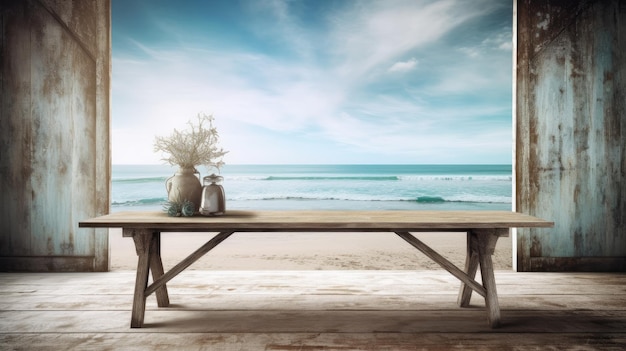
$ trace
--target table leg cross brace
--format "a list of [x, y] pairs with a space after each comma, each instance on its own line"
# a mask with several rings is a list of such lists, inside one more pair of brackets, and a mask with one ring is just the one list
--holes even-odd
[[[231, 235], [234, 232], [223, 232], [219, 233], [201, 247], [171, 269], [166, 273], [164, 273], [160, 252], [160, 233], [146, 229], [123, 229], [123, 236], [133, 238], [138, 256], [138, 264], [131, 320], [131, 328], [139, 328], [143, 326], [146, 302], [146, 298], [155, 291], [156, 293], [158, 307], [165, 307], [169, 306], [169, 299], [167, 291], [166, 283], [192, 264]], [[148, 286], [148, 276], [150, 271], [152, 271], [153, 279], [153, 283]]]
[[[457, 278], [462, 282], [458, 299], [458, 303], [460, 307], [467, 307], [470, 301], [472, 290], [484, 297], [487, 310], [489, 325], [493, 328], [499, 327], [500, 321], [500, 312], [491, 255], [493, 254], [497, 240], [501, 236], [508, 236], [508, 229], [491, 229], [487, 230], [475, 229], [468, 231], [467, 238], [467, 254], [466, 258], [465, 271], [462, 270], [418, 239], [409, 232], [396, 232], [396, 234], [423, 253], [428, 257]], [[482, 285], [475, 281], [475, 276], [480, 263]]]
[[[496, 328], [500, 323], [500, 312], [491, 257], [494, 251], [498, 237], [508, 235], [508, 229], [468, 229], [467, 252], [465, 272], [408, 232], [397, 232], [395, 233], [448, 271], [462, 282], [459, 294], [458, 303], [461, 307], [467, 307], [470, 301], [472, 290], [484, 297], [490, 326]], [[138, 256], [138, 264], [131, 320], [131, 328], [138, 328], [143, 326], [145, 312], [146, 298], [154, 292], [157, 298], [158, 307], [169, 307], [169, 300], [166, 283], [177, 275], [234, 233], [233, 231], [219, 233], [201, 247], [164, 274], [160, 251], [160, 232], [147, 229], [123, 229], [123, 236], [133, 238]], [[483, 284], [479, 284], [474, 278], [479, 265]], [[153, 283], [148, 286], [148, 274], [152, 271]]]
[[214, 237], [189, 256], [168, 271], [146, 288], [145, 293], [147, 296], [154, 292], [188, 267], [234, 233], [235, 232], [221, 232]]

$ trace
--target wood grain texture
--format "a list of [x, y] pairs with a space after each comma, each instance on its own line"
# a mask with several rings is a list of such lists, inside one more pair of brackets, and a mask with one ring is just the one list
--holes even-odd
[[[124, 236], [133, 237], [139, 257], [131, 323], [132, 328], [142, 327], [144, 318], [146, 297], [157, 290], [161, 294], [157, 298], [159, 306], [168, 305], [164, 297], [168, 294], [165, 284], [236, 231], [393, 231], [409, 243], [485, 298], [490, 326], [498, 327], [500, 323], [500, 314], [491, 258], [498, 236], [508, 236], [509, 228], [517, 226], [551, 226], [550, 222], [518, 213], [499, 211], [487, 212], [481, 211], [329, 211], [232, 211], [223, 216], [213, 217], [170, 217], [161, 212], [122, 212], [99, 217], [79, 223], [84, 227], [122, 227]], [[483, 282], [482, 286], [474, 280], [475, 272], [469, 264], [468, 274], [413, 236], [409, 231], [430, 230], [434, 229], [465, 231], [471, 233], [469, 246], [478, 256]], [[158, 242], [162, 231], [209, 231], [218, 229], [224, 230], [167, 272], [163, 273]], [[459, 304], [463, 307], [472, 296], [463, 286]], [[150, 261], [157, 269], [153, 271], [154, 283], [147, 287], [147, 277]], [[150, 236], [151, 243], [146, 243]]]
[[[555, 228], [549, 231], [531, 228], [518, 230], [517, 239], [518, 251], [517, 269], [524, 271], [587, 271], [624, 271], [626, 251], [626, 143], [626, 68], [626, 7], [621, 0], [594, 1], [582, 0], [517, 0], [517, 54], [515, 91], [516, 113], [515, 209], [521, 212], [548, 217], [556, 223]], [[588, 257], [605, 258], [589, 265]]]
[[[157, 232], [153, 233], [153, 238], [151, 242], [151, 252], [153, 253], [150, 257], [150, 270], [152, 274], [152, 280], [156, 281], [161, 278], [164, 274], [164, 269], [161, 257], [161, 252], [160, 233]], [[156, 292], [157, 303], [159, 307], [169, 307], [169, 297], [165, 283], [154, 291]]]
[[108, 269], [108, 237], [103, 230], [79, 230], [77, 222], [82, 219], [108, 213], [110, 173], [108, 166], [109, 161], [108, 130], [101, 127], [109, 122], [108, 107], [109, 74], [110, 38], [110, 1], [45, 1], [26, 0], [22, 1], [3, 1], [0, 5], [1, 27], [2, 87], [0, 110], [0, 221], [0, 258], [8, 264], [0, 266], [0, 270], [35, 271], [104, 271]]
[[458, 309], [455, 303], [457, 280], [445, 271], [186, 271], [168, 284], [173, 300], [184, 301], [165, 309], [158, 308], [156, 301], [148, 300], [146, 328], [128, 330], [128, 316], [135, 273], [128, 270], [106, 273], [0, 274], [0, 344], [7, 349], [86, 349], [90, 350], [117, 349], [149, 350], [165, 349], [268, 350], [438, 350], [461, 349], [502, 350], [620, 350], [626, 348], [626, 274], [496, 272], [504, 319], [501, 329], [493, 329], [476, 321], [484, 318], [483, 299], [473, 299], [469, 309]]
[[149, 229], [135, 232], [132, 240], [134, 240], [138, 256], [138, 263], [136, 272], [135, 287], [131, 317], [131, 328], [137, 328], [142, 326], [144, 319], [147, 295], [144, 293], [147, 286], [149, 273], [149, 269], [151, 254], [155, 254], [151, 250], [154, 246], [152, 243], [154, 238], [153, 234]]
[[219, 231], [223, 230], [242, 231], [434, 231], [438, 230], [453, 231], [465, 231], [475, 228], [549, 227], [554, 223], [539, 218], [519, 213], [504, 211], [228, 211], [224, 216], [208, 217], [197, 216], [193, 217], [169, 217], [163, 212], [145, 212], [125, 211], [81, 221], [78, 225], [83, 228], [96, 227], [149, 228], [159, 231]]
[[[468, 278], [475, 279], [476, 274], [478, 267], [479, 261], [478, 257], [478, 253], [474, 246], [474, 242], [473, 237], [471, 232], [468, 232], [466, 242], [466, 258], [464, 270], [468, 276]], [[472, 293], [472, 289], [464, 283], [462, 282], [459, 292], [457, 302], [460, 307], [465, 307], [469, 306], [470, 301]]]
[[485, 297], [485, 301], [487, 312], [489, 325], [493, 328], [499, 327], [501, 322], [500, 319], [501, 317], [493, 266], [491, 254], [493, 254], [499, 236], [497, 231], [493, 230], [475, 230], [471, 232], [471, 240], [477, 244], [479, 264], [484, 288], [486, 292]]

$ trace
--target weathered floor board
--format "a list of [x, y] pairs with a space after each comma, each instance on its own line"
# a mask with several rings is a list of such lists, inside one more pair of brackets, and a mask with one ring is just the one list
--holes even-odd
[[548, 273], [532, 273], [496, 272], [502, 315], [502, 328], [492, 330], [485, 321], [484, 300], [475, 294], [468, 309], [456, 307], [459, 282], [444, 271], [187, 271], [168, 283], [172, 306], [158, 309], [154, 296], [148, 298], [144, 329], [129, 328], [135, 272], [90, 273], [0, 274], [0, 349], [135, 349], [288, 350], [400, 350], [466, 348], [499, 350], [506, 349], [626, 349], [626, 274]]

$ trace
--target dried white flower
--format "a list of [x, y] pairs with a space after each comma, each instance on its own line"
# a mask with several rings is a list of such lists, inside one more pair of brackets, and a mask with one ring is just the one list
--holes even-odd
[[203, 165], [209, 168], [214, 167], [218, 169], [225, 163], [222, 160], [224, 155], [228, 152], [218, 147], [219, 136], [217, 130], [213, 125], [214, 117], [200, 112], [197, 117], [198, 123], [194, 124], [190, 121], [188, 122], [190, 129], [182, 131], [175, 130], [169, 137], [155, 137], [154, 152], [161, 152], [170, 155], [161, 159], [172, 165], [177, 165], [183, 168], [195, 168], [196, 166]]

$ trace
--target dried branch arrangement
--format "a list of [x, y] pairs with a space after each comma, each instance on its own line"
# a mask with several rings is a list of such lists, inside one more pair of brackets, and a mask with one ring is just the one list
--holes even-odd
[[154, 152], [162, 152], [169, 155], [161, 159], [171, 165], [177, 165], [183, 168], [195, 168], [196, 166], [203, 165], [209, 168], [214, 167], [218, 169], [224, 164], [223, 160], [223, 156], [228, 152], [218, 147], [219, 137], [217, 130], [213, 125], [214, 117], [210, 115], [199, 113], [197, 117], [197, 124], [188, 121], [190, 129], [182, 131], [176, 130], [168, 137], [155, 137]]

